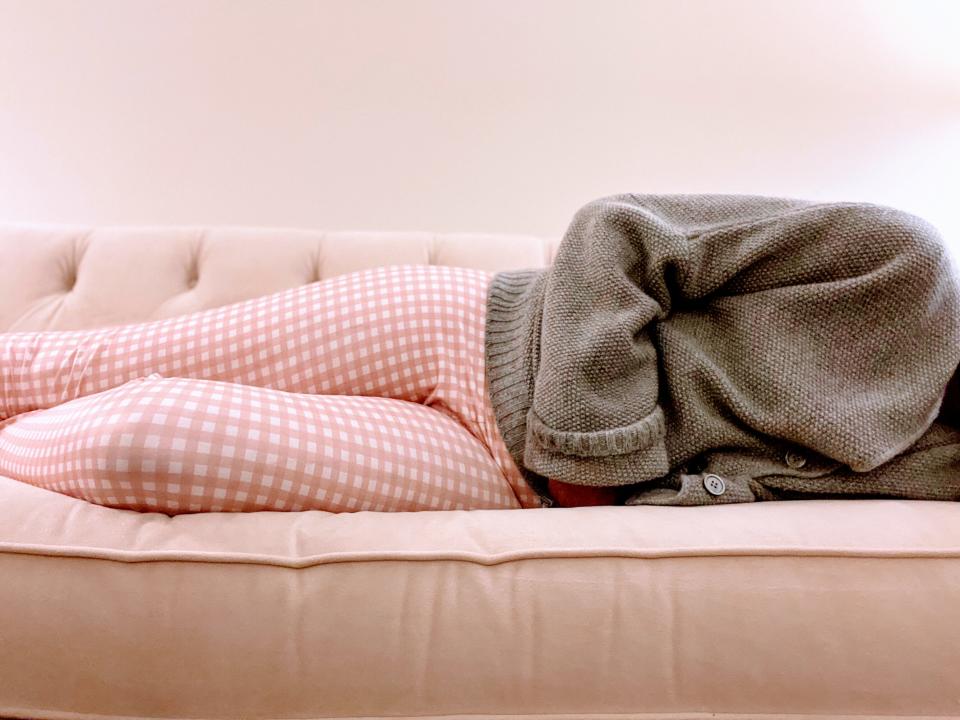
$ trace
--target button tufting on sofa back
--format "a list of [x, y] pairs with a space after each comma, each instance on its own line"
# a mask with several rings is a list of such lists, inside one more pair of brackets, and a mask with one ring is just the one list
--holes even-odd
[[559, 240], [516, 234], [325, 231], [238, 227], [79, 227], [32, 225], [0, 225], [0, 331], [76, 329], [157, 319], [208, 309], [368, 267], [392, 264], [438, 264], [501, 270], [543, 266], [552, 261]]

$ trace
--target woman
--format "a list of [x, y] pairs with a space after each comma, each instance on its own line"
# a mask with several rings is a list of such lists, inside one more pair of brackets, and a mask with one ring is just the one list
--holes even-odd
[[622, 196], [603, 197], [578, 210], [550, 268], [493, 273], [437, 266], [389, 266], [351, 273], [276, 294], [169, 320], [80, 332], [15, 333], [0, 336], [0, 474], [115, 507], [166, 512], [321, 509], [333, 511], [504, 508], [609, 504], [699, 504], [834, 494], [960, 500], [960, 433], [947, 423], [946, 389], [960, 361], [960, 293], [939, 236], [920, 219], [882, 206], [741, 196]]

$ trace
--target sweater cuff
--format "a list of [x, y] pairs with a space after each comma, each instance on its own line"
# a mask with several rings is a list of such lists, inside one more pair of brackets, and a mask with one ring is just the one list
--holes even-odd
[[527, 413], [528, 443], [531, 438], [545, 448], [560, 453], [593, 457], [631, 453], [648, 448], [664, 438], [665, 432], [665, 420], [661, 406], [657, 405], [649, 415], [629, 425], [593, 431], [561, 431], [546, 425], [532, 407]]
[[596, 431], [581, 432], [556, 430], [546, 425], [532, 408], [528, 411], [523, 461], [526, 467], [546, 477], [573, 484], [593, 486], [606, 486], [631, 484], [661, 477], [670, 471], [669, 458], [665, 443], [665, 422], [662, 409], [657, 405], [649, 415], [630, 425]]

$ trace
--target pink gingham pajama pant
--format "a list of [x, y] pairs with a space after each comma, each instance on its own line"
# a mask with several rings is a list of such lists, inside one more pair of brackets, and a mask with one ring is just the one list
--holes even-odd
[[474, 269], [421, 265], [393, 265], [357, 271], [254, 299], [170, 319], [81, 331], [0, 333], [0, 474], [105, 506], [168, 513], [265, 510], [388, 511], [541, 507], [540, 500], [522, 477], [499, 434], [487, 391], [483, 350], [487, 287], [494, 274]]

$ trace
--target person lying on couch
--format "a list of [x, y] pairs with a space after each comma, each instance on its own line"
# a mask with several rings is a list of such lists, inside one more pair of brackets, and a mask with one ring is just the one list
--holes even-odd
[[170, 513], [261, 510], [394, 511], [628, 504], [692, 505], [824, 497], [885, 497], [960, 500], [960, 432], [957, 369], [960, 362], [960, 288], [944, 242], [928, 222], [880, 205], [733, 195], [642, 195], [627, 193], [592, 200], [575, 214], [549, 267], [497, 272], [429, 265], [394, 265], [356, 271], [254, 299], [174, 318], [91, 330], [0, 333], [0, 474], [110, 507]]

